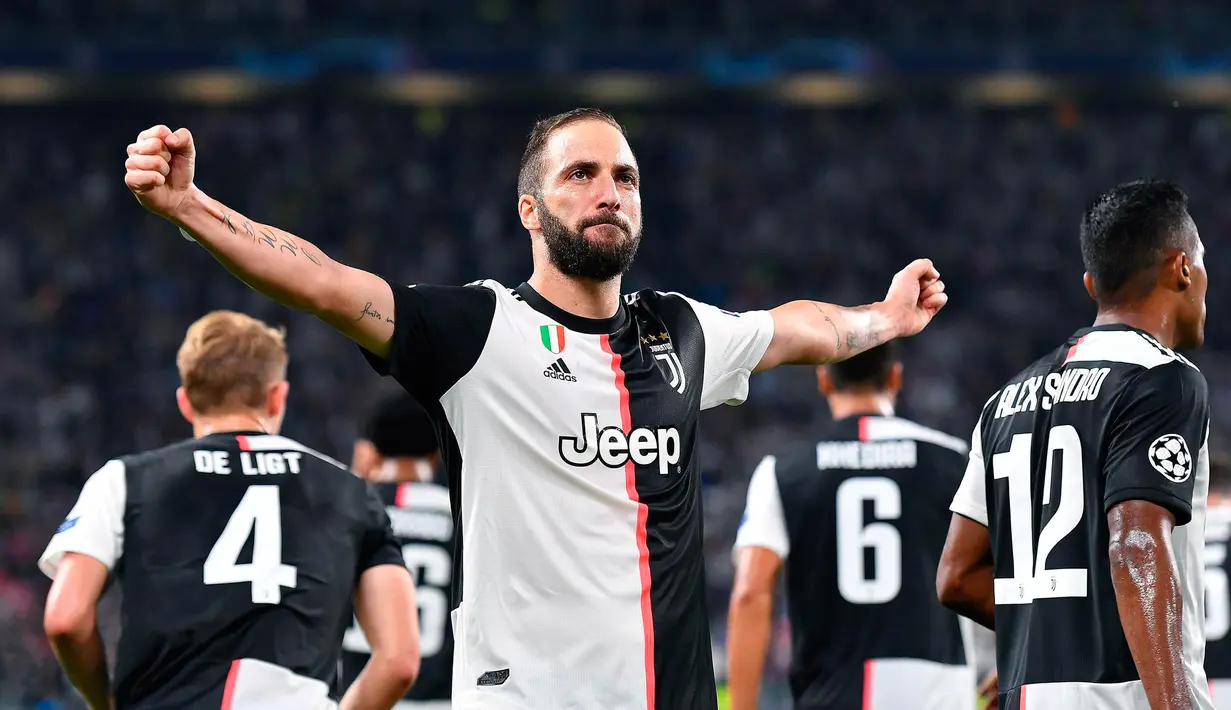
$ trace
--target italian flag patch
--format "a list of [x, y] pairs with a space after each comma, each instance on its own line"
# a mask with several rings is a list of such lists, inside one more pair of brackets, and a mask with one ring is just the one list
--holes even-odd
[[540, 327], [540, 332], [541, 342], [548, 351], [554, 354], [561, 353], [565, 346], [565, 329], [559, 325], [545, 325]]

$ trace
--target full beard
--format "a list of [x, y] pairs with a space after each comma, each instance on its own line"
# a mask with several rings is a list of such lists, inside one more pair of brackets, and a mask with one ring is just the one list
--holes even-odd
[[[543, 201], [537, 200], [537, 210], [541, 230], [548, 252], [548, 257], [556, 268], [567, 276], [596, 281], [607, 281], [625, 273], [631, 265], [639, 247], [641, 235], [640, 229], [631, 230], [626, 221], [611, 213], [600, 214], [582, 220], [575, 229], [571, 229], [561, 220], [548, 210]], [[604, 240], [597, 242], [587, 238], [584, 232], [587, 228], [602, 224], [612, 225], [624, 233], [624, 238], [617, 240]]]

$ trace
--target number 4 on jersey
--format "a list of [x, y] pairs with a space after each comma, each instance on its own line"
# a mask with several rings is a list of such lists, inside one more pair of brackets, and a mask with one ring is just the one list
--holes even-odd
[[1081, 521], [1085, 510], [1081, 438], [1075, 428], [1068, 424], [1050, 429], [1045, 454], [1045, 468], [1040, 505], [1051, 504], [1053, 487], [1058, 487], [1056, 511], [1039, 534], [1036, 559], [1033, 541], [1033, 522], [1031, 472], [1031, 434], [1014, 434], [1007, 452], [995, 454], [992, 459], [993, 479], [1008, 479], [1008, 507], [1012, 555], [1013, 577], [994, 579], [995, 604], [1029, 604], [1039, 598], [1087, 597], [1088, 570], [1084, 568], [1051, 569], [1047, 567], [1048, 558], [1058, 543], [1070, 534]]
[[[248, 488], [207, 557], [203, 571], [204, 585], [215, 585], [251, 582], [252, 602], [258, 604], [280, 604], [282, 587], [295, 588], [297, 581], [297, 568], [282, 563], [282, 546], [279, 487], [272, 485], [255, 485]], [[236, 564], [241, 552], [250, 536], [254, 536], [252, 563]]]

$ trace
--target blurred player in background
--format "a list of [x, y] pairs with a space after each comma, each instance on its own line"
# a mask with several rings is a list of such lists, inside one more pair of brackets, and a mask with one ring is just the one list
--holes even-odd
[[1228, 633], [1231, 629], [1231, 586], [1228, 581], [1231, 574], [1231, 562], [1228, 558], [1228, 543], [1231, 539], [1231, 461], [1226, 454], [1210, 457], [1210, 478], [1205, 539], [1205, 630], [1207, 643], [1205, 653], [1205, 668], [1215, 705], [1221, 708], [1231, 708], [1231, 640]]
[[1007, 710], [1082, 708], [1087, 710], [1212, 709], [1201, 658], [1205, 645], [1202, 602], [1208, 461], [1209, 403], [1205, 377], [1175, 349], [1197, 348], [1203, 340], [1207, 280], [1203, 246], [1181, 190], [1169, 182], [1143, 181], [1119, 185], [1097, 199], [1084, 214], [1080, 237], [1087, 291], [1099, 306], [1096, 321], [1010, 380], [986, 405], [972, 437], [970, 464], [951, 506], [954, 513], [939, 575], [942, 602], [997, 631], [1000, 708]]
[[838, 363], [818, 367], [818, 381], [835, 420], [821, 431], [819, 440], [797, 444], [763, 460], [751, 478], [747, 504], [735, 545], [737, 571], [730, 609], [728, 647], [731, 710], [755, 710], [765, 657], [770, 642], [774, 592], [780, 568], [784, 567], [792, 640], [790, 683], [796, 710], [974, 710], [975, 677], [969, 644], [969, 622], [941, 606], [935, 595], [935, 575], [948, 524], [948, 504], [965, 468], [966, 442], [893, 415], [902, 379], [902, 365], [892, 342]]
[[[466, 286], [402, 285], [332, 261], [308, 241], [249, 219], [210, 198], [193, 184], [195, 149], [187, 129], [149, 128], [128, 148], [126, 183], [145, 207], [169, 219], [253, 288], [289, 306], [313, 313], [359, 343], [377, 372], [392, 376], [429, 411], [437, 428], [449, 480], [461, 566], [456, 624], [454, 703], [467, 707], [592, 708], [707, 710], [717, 705], [704, 574], [700, 475], [695, 451], [700, 410], [746, 400], [750, 374], [790, 363], [817, 364], [845, 359], [886, 341], [920, 332], [948, 300], [938, 273], [929, 260], [917, 260], [896, 274], [883, 301], [852, 309], [803, 299], [766, 311], [729, 312], [673, 293], [646, 290], [622, 295], [622, 278], [637, 252], [642, 233], [641, 175], [621, 124], [603, 111], [579, 109], [542, 120], [531, 131], [519, 173], [517, 209], [532, 250], [533, 274], [514, 289], [489, 279]], [[411, 234], [397, 248], [417, 248]]]
[[[415, 579], [420, 635], [421, 664], [418, 678], [406, 697], [395, 706], [399, 710], [448, 710], [451, 686], [453, 647], [449, 597], [453, 571], [453, 529], [448, 488], [434, 480], [439, 456], [436, 435], [427, 413], [411, 396], [401, 393], [382, 399], [355, 444], [352, 468], [363, 477], [374, 482], [384, 502], [405, 562]], [[370, 649], [364, 632], [357, 623], [343, 636], [342, 681], [345, 690], [368, 661]]]
[[[93, 710], [324, 710], [337, 707], [331, 696], [342, 637], [351, 620], [351, 601], [373, 647], [372, 659], [340, 703], [344, 710], [388, 710], [413, 682], [418, 666], [418, 633], [413, 614], [414, 591], [382, 503], [373, 491], [343, 465], [278, 434], [288, 398], [287, 357], [282, 332], [242, 314], [218, 311], [191, 325], [177, 356], [182, 385], [175, 394], [181, 413], [192, 424], [193, 438], [164, 448], [111, 460], [91, 476], [38, 563], [53, 581], [45, 612], [46, 632], [67, 674]], [[121, 629], [114, 684], [109, 680], [97, 627], [96, 603], [113, 574], [122, 589]]]

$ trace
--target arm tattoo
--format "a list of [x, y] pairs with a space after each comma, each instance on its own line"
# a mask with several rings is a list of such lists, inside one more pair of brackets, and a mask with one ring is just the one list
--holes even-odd
[[387, 324], [395, 325], [395, 322], [393, 318], [384, 316], [378, 311], [373, 308], [373, 302], [367, 302], [356, 321], [362, 320], [363, 318], [368, 317], [380, 320], [384, 320]]
[[832, 319], [825, 311], [818, 302], [812, 302], [824, 319], [831, 327], [834, 333], [836, 345], [835, 346], [835, 353], [840, 352], [842, 345], [842, 339], [836, 324]]
[[[865, 322], [860, 328], [849, 331], [846, 336], [846, 346], [848, 350], [857, 352], [874, 347], [884, 341], [881, 328], [878, 324], [871, 322]], [[860, 306], [847, 309], [862, 315], [871, 309], [867, 306]]]
[[232, 234], [236, 234], [237, 232], [236, 228], [232, 222], [230, 213], [224, 211], [220, 219], [221, 223], [225, 225]]
[[266, 244], [269, 248], [273, 249], [277, 248], [277, 240], [271, 231], [266, 227], [262, 227], [258, 230], [260, 234], [257, 240], [258, 242]]
[[282, 241], [281, 250], [290, 254], [295, 257], [298, 252], [298, 246], [290, 237], [282, 233], [281, 238]]

